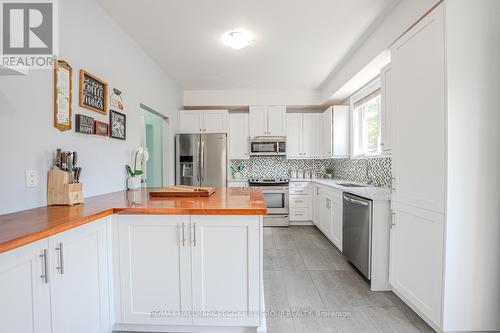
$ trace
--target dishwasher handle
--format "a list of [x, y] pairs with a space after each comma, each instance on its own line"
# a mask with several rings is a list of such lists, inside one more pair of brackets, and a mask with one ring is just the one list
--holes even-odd
[[364, 201], [359, 200], [349, 197], [345, 195], [343, 195], [344, 200], [349, 202], [355, 204], [363, 206], [369, 206], [369, 203]]

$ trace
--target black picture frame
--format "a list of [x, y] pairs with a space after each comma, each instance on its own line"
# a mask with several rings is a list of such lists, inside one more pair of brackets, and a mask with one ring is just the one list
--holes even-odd
[[126, 140], [126, 115], [122, 113], [113, 110], [109, 110], [109, 137], [122, 140]]

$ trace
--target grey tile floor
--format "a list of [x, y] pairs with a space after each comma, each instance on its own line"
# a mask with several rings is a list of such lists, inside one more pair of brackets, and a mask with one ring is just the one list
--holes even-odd
[[288, 333], [321, 333], [374, 332], [378, 333], [435, 332], [395, 295], [391, 292], [370, 292], [368, 284], [361, 276], [346, 260], [338, 249], [314, 226], [294, 226], [287, 228], [264, 228], [264, 282], [266, 309], [270, 312], [267, 317], [268, 333]]

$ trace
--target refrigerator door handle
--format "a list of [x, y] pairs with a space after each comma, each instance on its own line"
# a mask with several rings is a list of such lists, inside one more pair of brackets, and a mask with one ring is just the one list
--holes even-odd
[[200, 142], [198, 139], [197, 146], [196, 156], [197, 168], [196, 176], [197, 178], [197, 182], [199, 185], [200, 181], [200, 147]]
[[[201, 181], [203, 184], [204, 178], [205, 165], [204, 150], [204, 141], [202, 141], [201, 144], [201, 177]], [[200, 185], [202, 185], [201, 183]]]

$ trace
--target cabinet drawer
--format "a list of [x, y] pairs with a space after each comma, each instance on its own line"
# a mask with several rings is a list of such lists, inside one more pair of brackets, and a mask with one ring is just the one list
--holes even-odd
[[308, 188], [309, 186], [309, 182], [298, 182], [292, 181], [289, 183], [289, 187], [292, 188]]
[[300, 187], [297, 188], [291, 187], [289, 189], [289, 194], [292, 195], [308, 195], [309, 193], [309, 189], [307, 186], [306, 188]]
[[308, 196], [304, 195], [290, 195], [289, 198], [289, 204], [291, 208], [308, 208], [309, 205], [308, 204], [309, 199]]
[[307, 208], [291, 208], [290, 211], [290, 215], [289, 217], [290, 221], [305, 221], [310, 220], [309, 211], [309, 209]]

